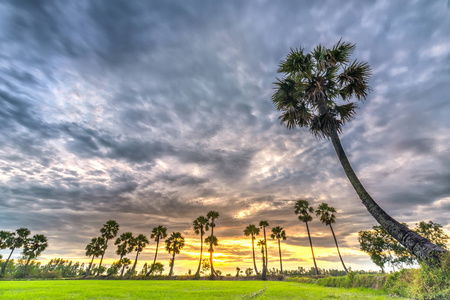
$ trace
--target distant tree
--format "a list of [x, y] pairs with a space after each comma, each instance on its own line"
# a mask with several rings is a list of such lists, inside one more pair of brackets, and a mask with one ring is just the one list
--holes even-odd
[[158, 226], [153, 228], [151, 235], [151, 238], [155, 240], [157, 244], [156, 247], [155, 255], [153, 264], [151, 266], [150, 271], [145, 275], [148, 276], [154, 271], [153, 267], [156, 266], [156, 261], [158, 252], [159, 244], [159, 243], [161, 239], [165, 239], [167, 236], [167, 228], [161, 225]]
[[175, 259], [175, 254], [179, 254], [181, 249], [183, 248], [185, 244], [185, 240], [183, 236], [182, 236], [180, 232], [173, 232], [168, 239], [165, 240], [166, 246], [166, 251], [168, 251], [168, 253], [173, 253], [173, 255], [171, 261], [169, 276], [173, 276], [173, 270]]
[[344, 269], [347, 274], [349, 272], [348, 271], [343, 261], [339, 248], [335, 234], [333, 228], [331, 224], [334, 223], [336, 218], [334, 213], [336, 212], [335, 208], [330, 206], [326, 203], [322, 203], [322, 205], [321, 203], [316, 211], [315, 210], [316, 215], [320, 217], [320, 221], [324, 224], [331, 227], [330, 228], [337, 248], [338, 254]]
[[209, 230], [209, 223], [208, 219], [203, 216], [199, 216], [198, 218], [193, 221], [193, 228], [196, 234], [200, 234], [201, 243], [200, 256], [198, 268], [195, 274], [195, 278], [196, 277], [200, 276], [200, 271], [202, 259], [203, 245], [203, 236], [205, 232]]
[[27, 267], [28, 266], [31, 259], [34, 259], [38, 257], [48, 246], [47, 238], [43, 235], [41, 234], [37, 234], [30, 238], [27, 239], [25, 244], [24, 245], [23, 254], [26, 258], [27, 256], [27, 261], [24, 267], [24, 272], [26, 271]]
[[[213, 262], [213, 257], [214, 247], [212, 246], [216, 245], [217, 247], [217, 238], [215, 238], [213, 234], [214, 232], [215, 224], [215, 220], [220, 216], [218, 212], [216, 211], [209, 211], [206, 216], [210, 222], [211, 233], [209, 241], [210, 245], [210, 247], [208, 251], [210, 252], [210, 260], [211, 276], [213, 276], [217, 275], [214, 269]], [[216, 244], [213, 244], [214, 241], [216, 241]]]
[[210, 269], [210, 265], [209, 260], [210, 259], [206, 258], [202, 260], [202, 269], [201, 273], [204, 274], [206, 274]]
[[445, 233], [442, 228], [443, 226], [439, 224], [432, 221], [427, 222], [423, 221], [422, 221], [418, 223], [417, 223], [415, 228], [414, 231], [421, 236], [427, 239], [433, 243], [444, 249], [448, 249], [447, 244], [450, 237], [446, 234]]
[[121, 261], [116, 261], [118, 262], [114, 262], [107, 270], [107, 276], [117, 276], [122, 266], [121, 263]]
[[103, 238], [105, 238], [105, 245], [104, 250], [102, 254], [98, 269], [97, 276], [99, 276], [100, 275], [101, 267], [105, 252], [108, 246], [108, 241], [116, 237], [119, 229], [119, 224], [114, 220], [108, 220], [103, 226], [100, 231]]
[[385, 273], [384, 265], [392, 260], [392, 244], [394, 244], [394, 240], [385, 229], [381, 226], [377, 225], [378, 226], [373, 226], [372, 230], [361, 231], [357, 233], [359, 234], [358, 240], [360, 244], [360, 249], [368, 254], [373, 262], [380, 267], [383, 273]]
[[[131, 232], [126, 232], [124, 233], [123, 233], [116, 239], [115, 244], [117, 247], [116, 254], [120, 256], [119, 261], [122, 261], [122, 258], [133, 251], [135, 246], [135, 239], [132, 234]], [[124, 276], [123, 275], [125, 268], [122, 268], [121, 276]]]
[[251, 268], [247, 268], [245, 271], [245, 275], [248, 277], [252, 275], [253, 271], [253, 269]]
[[90, 243], [86, 246], [85, 251], [86, 249], [86, 256], [91, 257], [92, 255], [92, 258], [88, 268], [84, 276], [85, 277], [89, 276], [93, 262], [95, 257], [100, 257], [104, 251], [106, 246], [106, 242], [105, 238], [101, 237], [96, 237], [98, 238], [93, 238]]
[[[353, 101], [364, 101], [370, 92], [369, 81], [372, 72], [368, 63], [350, 59], [356, 45], [340, 41], [330, 49], [319, 44], [311, 53], [304, 54], [304, 49], [292, 49], [285, 59], [280, 62], [277, 72], [284, 76], [276, 82], [276, 90], [271, 99], [281, 113], [280, 120], [290, 129], [301, 127], [306, 127], [317, 137], [330, 139], [346, 175], [362, 202], [373, 217], [398, 241], [411, 252], [422, 260], [440, 260], [440, 254], [447, 251], [434, 244], [407, 228], [387, 214], [373, 199], [359, 180], [350, 163], [339, 138], [343, 125], [352, 120], [356, 115], [357, 104]], [[341, 101], [349, 102], [341, 105], [337, 103]]]
[[256, 239], [256, 235], [259, 235], [260, 231], [261, 230], [254, 225], [255, 224], [250, 224], [245, 228], [244, 233], [245, 236], [251, 236], [252, 242], [252, 246], [253, 260], [255, 273], [258, 274], [258, 271], [256, 265], [255, 253], [254, 244], [254, 240]]
[[295, 209], [295, 215], [296, 213], [298, 215], [298, 219], [306, 224], [307, 231], [311, 249], [314, 265], [316, 271], [316, 275], [319, 275], [319, 270], [318, 270], [314, 254], [312, 242], [309, 229], [308, 222], [312, 221], [312, 216], [309, 214], [314, 212], [314, 211], [313, 207], [310, 207], [308, 202], [307, 200], [299, 199], [296, 203], [294, 207]]
[[122, 268], [121, 273], [121, 278], [123, 275], [125, 270], [129, 268], [129, 265], [131, 265], [131, 260], [128, 258], [124, 257], [119, 260], [119, 264], [121, 267]]
[[262, 278], [264, 280], [266, 280], [266, 267], [265, 262], [266, 264], [265, 253], [265, 243], [266, 243], [264, 239], [260, 239], [257, 243], [257, 246], [260, 247], [261, 247], [262, 261], [263, 265]]
[[272, 232], [271, 237], [273, 239], [277, 239], [278, 243], [279, 249], [280, 265], [281, 273], [283, 273], [282, 260], [281, 251], [281, 247], [280, 240], [286, 240], [286, 233], [284, 229], [283, 231], [283, 228], [279, 226], [272, 228]]
[[266, 232], [265, 228], [269, 226], [269, 225], [268, 221], [265, 221], [263, 220], [259, 222], [259, 227], [263, 229], [264, 238], [265, 256], [265, 265], [264, 263], [265, 268], [263, 270], [263, 277], [265, 278], [267, 273], [268, 267], [268, 254], [267, 245]]
[[240, 273], [242, 273], [241, 269], [238, 267], [236, 267], [236, 277], [239, 277]]
[[2, 236], [3, 234], [1, 248], [4, 249], [9, 248], [11, 251], [5, 263], [2, 268], [1, 275], [4, 273], [9, 261], [11, 256], [13, 253], [15, 249], [24, 247], [24, 246], [27, 242], [27, 238], [30, 234], [31, 232], [26, 228], [18, 228], [14, 234], [14, 232], [10, 232], [2, 231]]
[[157, 275], [161, 275], [164, 271], [164, 268], [162, 263], [158, 262], [154, 263], [151, 267], [153, 268], [153, 273]]
[[135, 270], [137, 263], [139, 254], [143, 251], [145, 247], [149, 242], [148, 238], [144, 235], [143, 234], [139, 234], [134, 240], [133, 242], [134, 246], [134, 251], [135, 249], [136, 253], [135, 261], [131, 270], [131, 274], [133, 274]]

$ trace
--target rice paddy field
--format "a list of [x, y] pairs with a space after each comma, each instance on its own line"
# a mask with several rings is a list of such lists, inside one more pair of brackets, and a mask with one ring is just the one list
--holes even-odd
[[312, 284], [305, 284], [293, 282], [269, 281], [196, 281], [160, 280], [156, 281], [148, 280], [135, 281], [125, 280], [43, 280], [41, 281], [0, 281], [0, 299], [4, 300], [9, 299], [137, 299], [395, 299], [379, 291], [366, 289], [347, 289], [322, 287]]

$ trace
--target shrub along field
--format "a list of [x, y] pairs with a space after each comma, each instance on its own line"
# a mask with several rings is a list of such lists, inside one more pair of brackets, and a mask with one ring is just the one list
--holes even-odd
[[193, 281], [161, 280], [157, 281], [149, 280], [142, 281], [102, 280], [42, 280], [38, 281], [8, 281], [0, 282], [0, 299], [125, 299], [245, 299], [356, 299], [391, 299], [388, 295], [376, 290], [360, 289], [348, 289], [324, 287], [316, 285], [293, 282], [267, 281]]

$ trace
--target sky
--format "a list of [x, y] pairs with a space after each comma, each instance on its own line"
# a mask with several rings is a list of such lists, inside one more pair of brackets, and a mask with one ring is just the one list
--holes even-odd
[[[341, 39], [358, 45], [352, 57], [369, 63], [373, 71], [370, 83], [372, 90], [366, 100], [358, 105], [357, 117], [343, 128], [342, 143], [359, 178], [380, 206], [395, 218], [412, 226], [421, 220], [438, 222], [450, 233], [450, 84], [450, 1], [158, 1], [30, 1], [0, 1], [0, 230], [12, 230], [26, 226], [34, 234], [43, 233], [49, 238], [49, 246], [39, 259], [44, 262], [57, 257], [88, 262], [84, 248], [107, 220], [114, 219], [120, 224], [120, 233], [128, 231], [149, 236], [153, 227], [164, 224], [170, 232], [179, 231], [186, 237], [186, 246], [176, 258], [175, 273], [182, 274], [197, 267], [200, 239], [192, 230], [192, 220], [213, 210], [221, 213], [214, 231], [220, 242], [215, 253], [215, 267], [226, 273], [251, 267], [251, 239], [243, 235], [244, 227], [263, 220], [286, 229], [287, 240], [281, 242], [284, 270], [313, 267], [305, 225], [297, 219], [292, 206], [298, 198], [307, 199], [315, 208], [324, 201], [337, 209], [335, 229], [344, 262], [353, 269], [378, 269], [359, 248], [357, 233], [376, 225], [347, 180], [330, 141], [314, 137], [305, 129], [289, 130], [278, 121], [279, 113], [271, 102], [279, 63], [292, 48], [301, 47], [310, 52], [318, 43], [330, 48]], [[330, 230], [315, 217], [309, 225], [319, 268], [342, 269]], [[276, 241], [269, 240], [269, 267], [279, 267]], [[156, 244], [152, 241], [141, 256], [142, 263], [153, 258]], [[105, 254], [107, 265], [117, 259], [112, 243]], [[168, 272], [169, 255], [161, 248], [158, 256]]]

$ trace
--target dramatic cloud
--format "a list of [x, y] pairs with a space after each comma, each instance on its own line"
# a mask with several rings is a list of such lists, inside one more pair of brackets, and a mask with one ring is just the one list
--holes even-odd
[[[305, 130], [288, 130], [279, 124], [278, 113], [271, 102], [277, 66], [292, 47], [302, 47], [309, 51], [318, 44], [331, 46], [341, 39], [358, 44], [353, 58], [368, 62], [373, 70], [370, 96], [360, 107], [357, 118], [343, 129], [342, 142], [358, 175], [376, 201], [396, 219], [413, 224], [421, 220], [434, 220], [449, 230], [450, 196], [450, 84], [450, 34], [450, 9], [448, 1], [346, 1], [198, 1], [10, 1], [0, 3], [0, 189], [0, 230], [28, 227], [34, 233], [45, 233], [51, 243], [43, 258], [64, 257], [83, 260], [85, 246], [107, 220], [116, 219], [122, 230], [149, 235], [153, 226], [166, 225], [169, 231], [181, 231], [189, 240], [185, 253], [180, 255], [177, 273], [196, 268], [199, 241], [190, 226], [195, 218], [214, 209], [221, 213], [216, 230], [220, 243], [217, 252], [219, 268], [231, 273], [237, 267], [252, 267], [250, 239], [243, 236], [244, 227], [264, 219], [287, 230], [288, 239], [282, 243], [287, 268], [311, 267], [311, 260], [305, 227], [293, 213], [293, 200], [303, 197], [315, 205], [325, 201], [338, 210], [335, 228], [345, 261], [354, 269], [375, 267], [359, 249], [356, 232], [371, 228], [376, 222], [366, 211], [346, 178], [329, 141], [316, 139]], [[316, 219], [310, 224], [320, 266], [340, 268], [330, 230]], [[278, 258], [277, 244], [270, 245], [272, 267]], [[151, 259], [155, 245], [151, 244], [141, 259]], [[108, 263], [116, 258], [109, 250]]]

